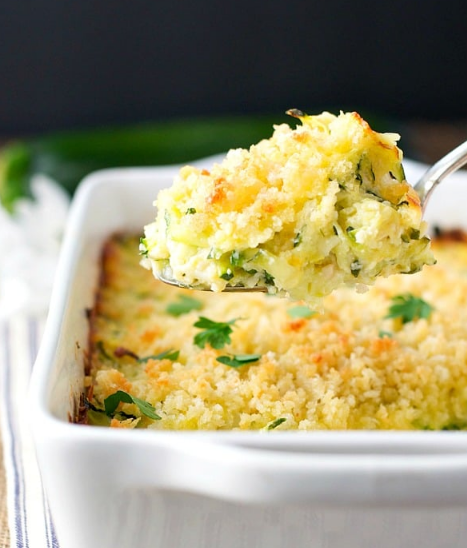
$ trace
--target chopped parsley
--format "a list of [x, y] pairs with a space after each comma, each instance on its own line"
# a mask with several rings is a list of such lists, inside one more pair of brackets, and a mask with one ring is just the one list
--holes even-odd
[[142, 414], [153, 420], [161, 420], [160, 416], [156, 414], [154, 407], [151, 404], [124, 391], [120, 390], [111, 395], [104, 400], [104, 409], [107, 416], [111, 417], [115, 416], [118, 407], [120, 403], [132, 403], [136, 405]]
[[287, 313], [290, 317], [295, 318], [309, 318], [316, 314], [317, 312], [309, 308], [308, 306], [304, 305], [297, 305], [287, 310]]
[[231, 320], [228, 322], [216, 322], [200, 315], [198, 321], [193, 325], [203, 330], [194, 336], [194, 344], [200, 348], [204, 348], [206, 344], [210, 344], [212, 348], [220, 349], [231, 342], [230, 336], [233, 331], [231, 326], [238, 320], [236, 319]]
[[270, 430], [272, 430], [276, 428], [287, 420], [286, 418], [282, 417], [276, 419], [270, 423], [268, 425], [266, 429], [269, 431]]
[[104, 399], [104, 407], [103, 409], [93, 404], [88, 400], [85, 400], [85, 404], [88, 409], [94, 412], [105, 415], [109, 418], [125, 419], [129, 418], [136, 419], [136, 416], [118, 410], [119, 404], [122, 403], [131, 403], [136, 405], [143, 416], [144, 415], [153, 420], [161, 420], [161, 418], [155, 411], [154, 407], [149, 403], [122, 390], [119, 390]]
[[179, 355], [179, 351], [171, 350], [173, 349], [169, 349], [167, 350], [162, 352], [156, 355], [151, 355], [143, 358], [139, 358], [138, 361], [140, 363], [144, 363], [150, 360], [159, 360], [168, 359], [172, 361], [174, 361], [178, 359]]
[[202, 302], [192, 297], [184, 295], [179, 295], [178, 300], [169, 304], [166, 308], [166, 312], [171, 315], [177, 317], [190, 312], [194, 310], [201, 310], [203, 306]]
[[399, 295], [392, 297], [392, 304], [389, 309], [388, 314], [384, 317], [389, 318], [400, 318], [403, 324], [422, 318], [428, 319], [434, 309], [432, 306], [421, 298], [415, 296], [409, 293]]
[[240, 355], [227, 356], [227, 355], [223, 356], [219, 356], [216, 360], [221, 363], [230, 367], [237, 368], [249, 364], [256, 362], [261, 358], [261, 354], [238, 354]]
[[193, 207], [191, 207], [187, 209], [185, 213], [187, 215], [191, 215], [196, 213], [196, 209]]
[[152, 355], [141, 358], [134, 352], [124, 347], [117, 347], [114, 351], [115, 357], [120, 358], [124, 356], [130, 357], [134, 359], [140, 363], [144, 363], [151, 359], [160, 360], [164, 359], [168, 359], [173, 361], [177, 359], [179, 355], [179, 351], [175, 351], [171, 349], [162, 352], [156, 355]]

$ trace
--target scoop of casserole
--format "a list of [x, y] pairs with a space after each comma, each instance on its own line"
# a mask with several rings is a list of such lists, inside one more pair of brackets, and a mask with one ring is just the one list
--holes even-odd
[[434, 262], [418, 196], [405, 179], [402, 163], [402, 152], [397, 146], [398, 135], [377, 133], [356, 113], [342, 113], [337, 116], [326, 112], [312, 117], [293, 109], [290, 113], [302, 122], [295, 129], [286, 124], [275, 126], [272, 136], [246, 149], [232, 149], [222, 162], [209, 171], [187, 166], [182, 168], [170, 188], [160, 192], [155, 203], [158, 211], [154, 222], [146, 226], [141, 245], [145, 265], [153, 270], [156, 277], [161, 275], [187, 286], [206, 286], [214, 291], [222, 291], [228, 286], [266, 286], [269, 292], [315, 302], [341, 285], [364, 286], [373, 284], [377, 277], [400, 273], [413, 273]]

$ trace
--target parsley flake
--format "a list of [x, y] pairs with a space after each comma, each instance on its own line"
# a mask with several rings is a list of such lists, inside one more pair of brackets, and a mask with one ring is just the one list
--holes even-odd
[[195, 298], [184, 295], [178, 295], [178, 301], [169, 304], [166, 309], [167, 313], [173, 316], [178, 317], [184, 314], [186, 314], [194, 310], [201, 310], [203, 306], [203, 303]]
[[261, 354], [238, 354], [240, 355], [226, 356], [219, 356], [216, 360], [221, 363], [230, 367], [237, 368], [249, 364], [256, 362], [261, 358]]
[[431, 305], [422, 299], [409, 293], [395, 296], [392, 299], [392, 304], [389, 309], [389, 313], [384, 318], [400, 318], [403, 324], [422, 318], [428, 319], [434, 309]]
[[151, 355], [143, 358], [139, 358], [138, 361], [140, 363], [145, 363], [151, 359], [155, 360], [159, 360], [168, 359], [172, 361], [174, 361], [178, 359], [179, 355], [179, 351], [175, 351], [171, 349], [162, 352], [156, 355]]
[[266, 428], [268, 431], [276, 428], [287, 420], [286, 418], [282, 417], [275, 420], [268, 424], [267, 428]]
[[210, 344], [212, 348], [219, 349], [223, 348], [227, 344], [231, 342], [230, 334], [234, 331], [231, 326], [238, 320], [236, 319], [231, 320], [228, 322], [217, 322], [202, 316], [200, 316], [198, 321], [193, 325], [203, 330], [194, 337], [194, 344], [200, 348], [204, 348], [206, 344]]

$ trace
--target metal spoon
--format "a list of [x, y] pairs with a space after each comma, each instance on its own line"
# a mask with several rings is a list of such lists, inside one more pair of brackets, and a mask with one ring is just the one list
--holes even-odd
[[426, 208], [428, 201], [437, 185], [447, 176], [456, 171], [467, 163], [467, 141], [466, 141], [441, 158], [432, 167], [428, 169], [414, 186], [414, 188], [421, 200], [423, 211]]
[[[212, 291], [209, 287], [202, 285], [192, 285], [184, 284], [176, 280], [168, 278], [161, 274], [157, 274], [157, 279], [169, 285], [192, 290], [205, 291]], [[240, 286], [232, 286], [226, 285], [222, 292], [261, 292], [265, 293], [269, 291], [265, 286], [254, 286], [250, 287]]]
[[[424, 211], [431, 196], [437, 185], [449, 175], [467, 164], [467, 141], [454, 149], [439, 160], [431, 167], [427, 170], [414, 186], [414, 189], [420, 197], [423, 212]], [[180, 282], [166, 277], [162, 275], [158, 275], [158, 279], [163, 282], [170, 285], [182, 288], [205, 291], [210, 291], [210, 288], [202, 285], [185, 285]], [[261, 286], [248, 287], [240, 286], [231, 286], [227, 285], [223, 291], [226, 292], [267, 292], [268, 288]]]

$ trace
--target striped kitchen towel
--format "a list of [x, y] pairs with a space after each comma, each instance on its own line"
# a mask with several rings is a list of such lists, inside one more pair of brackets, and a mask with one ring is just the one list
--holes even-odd
[[7, 483], [7, 501], [11, 548], [58, 548], [59, 545], [55, 536], [53, 525], [43, 488], [37, 463], [30, 428], [28, 399], [29, 379], [40, 342], [45, 322], [43, 318], [33, 318], [20, 315], [0, 322], [1, 429], [3, 441], [4, 461]]

